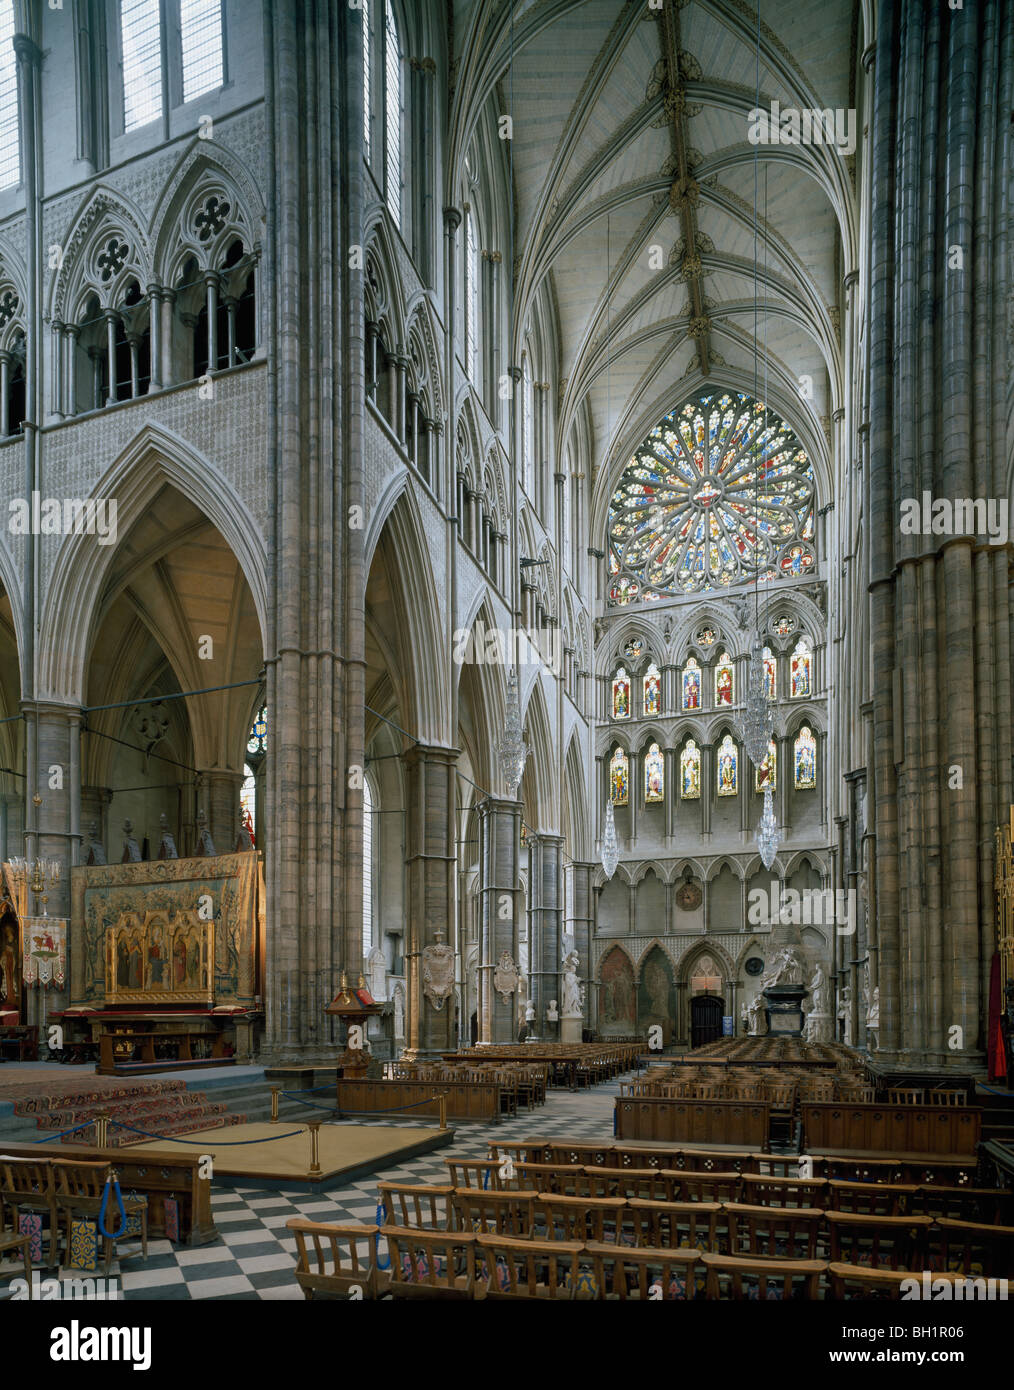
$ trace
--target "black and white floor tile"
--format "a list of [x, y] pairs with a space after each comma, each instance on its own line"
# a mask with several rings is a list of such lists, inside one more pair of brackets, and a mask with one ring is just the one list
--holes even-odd
[[286, 1229], [287, 1220], [298, 1215], [312, 1220], [373, 1222], [376, 1218], [378, 1180], [445, 1184], [447, 1157], [487, 1158], [489, 1141], [515, 1142], [530, 1136], [561, 1137], [605, 1141], [612, 1138], [613, 1102], [620, 1089], [615, 1083], [577, 1092], [550, 1091], [545, 1105], [498, 1124], [459, 1124], [451, 1145], [321, 1194], [269, 1192], [248, 1188], [213, 1188], [212, 1203], [219, 1239], [213, 1244], [194, 1249], [175, 1246], [165, 1240], [150, 1240], [148, 1260], [130, 1256], [126, 1245], [124, 1260], [114, 1260], [109, 1277], [117, 1279], [123, 1300], [303, 1300], [294, 1276], [296, 1241]]

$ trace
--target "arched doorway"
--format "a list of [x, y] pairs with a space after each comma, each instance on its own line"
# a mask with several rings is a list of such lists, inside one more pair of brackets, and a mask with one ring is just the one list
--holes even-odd
[[723, 998], [709, 994], [691, 997], [691, 1048], [699, 1048], [722, 1037], [722, 1020], [724, 1009]]

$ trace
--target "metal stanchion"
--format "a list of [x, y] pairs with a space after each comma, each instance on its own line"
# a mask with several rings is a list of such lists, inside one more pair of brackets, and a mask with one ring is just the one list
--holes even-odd
[[280, 1087], [271, 1087], [271, 1114], [270, 1123], [275, 1124], [279, 1123], [279, 1113], [278, 1115]]
[[440, 1130], [446, 1130], [447, 1126], [447, 1109], [446, 1094], [442, 1093], [439, 1097], [439, 1126]]
[[320, 1121], [312, 1121], [308, 1123], [311, 1142], [311, 1159], [308, 1176], [320, 1176], [322, 1171], [319, 1161], [319, 1137]]
[[103, 1111], [97, 1114], [95, 1118], [95, 1123], [96, 1135], [95, 1142], [97, 1147], [104, 1148], [108, 1146], [108, 1129], [111, 1116], [109, 1112]]

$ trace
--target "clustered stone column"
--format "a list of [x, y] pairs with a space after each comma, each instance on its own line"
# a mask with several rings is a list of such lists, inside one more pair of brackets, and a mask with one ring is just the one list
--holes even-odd
[[494, 974], [501, 955], [506, 953], [515, 964], [518, 959], [518, 923], [521, 802], [488, 797], [480, 801], [477, 807], [480, 831], [480, 874], [479, 1041], [484, 1044], [516, 1041], [516, 993], [505, 998], [494, 988]]
[[[925, 0], [886, 0], [879, 8], [874, 87], [869, 368], [871, 436], [863, 507], [869, 570], [856, 581], [869, 595], [869, 683], [873, 704], [871, 787], [876, 835], [874, 884], [880, 973], [880, 1051], [889, 1061], [967, 1067], [983, 1062], [990, 959], [995, 941], [992, 834], [1012, 801], [1011, 607], [1008, 534], [1011, 238], [1012, 152], [1008, 114], [1014, 104], [1014, 41], [1010, 11], [1003, 6], [940, 7]], [[943, 534], [903, 534], [899, 521], [906, 498], [921, 506], [924, 491], [946, 502], [997, 499], [1004, 530], [1000, 537], [951, 526]]]
[[[453, 952], [457, 861], [454, 839], [458, 750], [420, 745], [412, 746], [403, 759], [406, 776], [406, 819], [407, 923], [405, 949], [407, 984], [407, 1045], [404, 1054], [409, 1060], [453, 1050], [457, 1040], [455, 1025], [455, 992], [440, 997], [438, 990], [427, 988], [424, 976], [427, 947], [448, 946]], [[449, 984], [455, 983], [452, 971]]]
[[563, 837], [539, 833], [529, 841], [529, 886], [531, 930], [529, 944], [529, 1000], [534, 1005], [536, 1018], [535, 1027], [543, 1040], [553, 1040], [558, 1036], [559, 1024], [546, 1024], [546, 1011], [550, 998], [559, 1000], [563, 897], [562, 869]]

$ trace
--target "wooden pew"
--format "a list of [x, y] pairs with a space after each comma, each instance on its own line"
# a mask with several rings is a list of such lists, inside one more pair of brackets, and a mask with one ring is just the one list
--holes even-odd
[[800, 1107], [806, 1152], [814, 1154], [878, 1156], [967, 1158], [974, 1155], [981, 1135], [981, 1109], [965, 1106], [887, 1105], [842, 1101], [829, 1104], [805, 1103]]
[[[178, 1203], [179, 1244], [196, 1247], [218, 1239], [219, 1233], [214, 1224], [211, 1203], [211, 1180], [200, 1175], [201, 1161], [200, 1150], [196, 1148], [189, 1154], [152, 1149], [106, 1149], [62, 1144], [57, 1152], [48, 1157], [63, 1160], [101, 1161], [115, 1168], [122, 1193], [126, 1196], [133, 1192], [148, 1197], [148, 1236], [165, 1238], [165, 1200], [173, 1197]], [[3, 1145], [4, 1154], [41, 1162], [40, 1147], [31, 1145]]]
[[446, 1230], [451, 1228], [451, 1204], [455, 1189], [450, 1185], [408, 1185], [379, 1182], [378, 1186], [379, 1204], [383, 1208], [384, 1223], [412, 1229]]
[[643, 1097], [638, 1099], [620, 1098], [615, 1103], [615, 1131], [617, 1140], [659, 1140], [678, 1144], [727, 1145], [763, 1152], [769, 1148], [770, 1108], [766, 1102], [745, 1102], [718, 1100], [689, 1100]]
[[575, 1300], [581, 1283], [580, 1258], [585, 1248], [580, 1242], [513, 1239], [501, 1234], [487, 1234], [476, 1237], [477, 1249], [485, 1281], [483, 1297], [491, 1299]]
[[826, 1261], [820, 1260], [765, 1259], [704, 1253], [699, 1257], [706, 1270], [706, 1298], [711, 1299], [733, 1300], [758, 1299], [762, 1301], [771, 1298], [782, 1300], [816, 1300], [820, 1295], [821, 1279], [827, 1268]]
[[391, 1263], [389, 1290], [395, 1299], [467, 1300], [474, 1298], [476, 1289], [475, 1235], [464, 1232], [440, 1232], [385, 1226], [380, 1234], [387, 1242]]
[[371, 1112], [402, 1112], [419, 1117], [438, 1118], [440, 1113], [439, 1096], [445, 1097], [447, 1119], [495, 1122], [500, 1120], [502, 1087], [494, 1082], [373, 1080], [343, 1079], [337, 1082], [337, 1107], [340, 1112], [364, 1113], [368, 1121]]
[[364, 1299], [375, 1299], [388, 1289], [391, 1275], [378, 1270], [376, 1264], [376, 1237], [379, 1231], [378, 1226], [355, 1223], [320, 1223], [291, 1217], [285, 1227], [294, 1233], [297, 1245], [296, 1278], [307, 1300], [348, 1299], [354, 1293]]
[[592, 1286], [595, 1299], [607, 1301], [680, 1301], [699, 1296], [702, 1280], [699, 1251], [693, 1249], [671, 1248], [627, 1248], [605, 1243], [589, 1242], [583, 1251], [592, 1261]]

